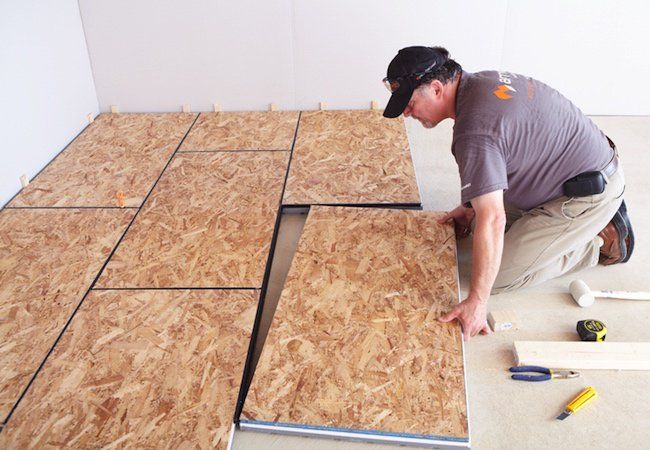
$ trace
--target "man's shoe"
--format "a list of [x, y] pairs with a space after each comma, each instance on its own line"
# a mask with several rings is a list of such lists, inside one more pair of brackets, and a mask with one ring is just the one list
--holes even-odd
[[604, 243], [600, 250], [599, 263], [605, 265], [610, 265], [623, 262], [627, 256], [627, 250], [626, 239], [628, 236], [627, 226], [623, 217], [618, 210], [607, 226], [597, 235], [603, 239]]
[[634, 249], [635, 239], [633, 231], [629, 217], [627, 213], [627, 209], [624, 199], [618, 211], [619, 212], [626, 226], [627, 230], [627, 237], [625, 238], [626, 252], [626, 256], [621, 260], [621, 264], [627, 262], [630, 258], [632, 254]]

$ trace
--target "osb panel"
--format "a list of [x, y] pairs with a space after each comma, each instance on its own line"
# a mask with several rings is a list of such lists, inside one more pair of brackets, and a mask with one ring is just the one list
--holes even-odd
[[283, 204], [347, 204], [370, 203], [392, 204], [399, 203], [420, 203], [420, 197], [404, 126], [403, 119], [384, 119], [380, 111], [324, 111], [304, 112], [301, 117]]
[[50, 447], [63, 448], [188, 448], [226, 449], [257, 302], [257, 291], [93, 291], [86, 300], [31, 388], [0, 435], [0, 448]]
[[23, 190], [8, 206], [121, 206], [116, 195], [120, 191], [124, 193], [124, 206], [131, 207], [139, 206], [196, 117], [196, 114], [175, 113], [147, 114], [102, 114]]
[[248, 150], [291, 150], [299, 115], [298, 111], [276, 112], [229, 112], [201, 113], [200, 117], [181, 147], [180, 151]]
[[249, 420], [384, 432], [455, 437], [468, 437], [468, 432], [461, 334], [459, 324], [441, 324], [436, 319], [458, 301], [456, 250], [452, 226], [437, 224], [438, 214], [408, 211], [349, 208], [312, 207], [289, 273], [244, 406], [243, 418]]
[[177, 154], [106, 268], [97, 285], [104, 287], [260, 287], [262, 280], [273, 231], [289, 156], [288, 152], [245, 152], [241, 153], [191, 153]]
[[84, 209], [80, 210], [5, 210], [0, 213], [0, 421], [5, 418], [52, 345], [58, 335], [87, 290], [134, 214], [132, 210], [106, 210]]

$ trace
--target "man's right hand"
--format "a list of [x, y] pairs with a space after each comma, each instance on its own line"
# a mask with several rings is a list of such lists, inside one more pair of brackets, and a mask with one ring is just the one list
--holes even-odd
[[475, 214], [473, 208], [467, 208], [462, 205], [460, 205], [444, 215], [438, 222], [443, 223], [453, 220], [457, 238], [460, 239], [467, 237], [471, 231], [471, 224]]

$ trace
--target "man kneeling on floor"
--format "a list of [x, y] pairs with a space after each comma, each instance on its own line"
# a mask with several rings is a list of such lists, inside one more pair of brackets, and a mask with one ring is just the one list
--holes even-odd
[[418, 120], [426, 128], [433, 128], [446, 117], [454, 120], [452, 152], [459, 167], [462, 204], [444, 216], [441, 222], [454, 220], [457, 237], [464, 238], [473, 230], [472, 269], [469, 296], [439, 320], [444, 322], [459, 319], [466, 338], [489, 331], [486, 319], [488, 297], [493, 294], [534, 285], [570, 272], [600, 264], [609, 265], [628, 261], [634, 248], [634, 237], [623, 197], [625, 184], [623, 171], [614, 143], [572, 103], [552, 88], [532, 78], [506, 72], [490, 71], [466, 73], [443, 47], [417, 47], [402, 48], [389, 65], [384, 82], [392, 94], [384, 112], [384, 117], [395, 118], [401, 114]]

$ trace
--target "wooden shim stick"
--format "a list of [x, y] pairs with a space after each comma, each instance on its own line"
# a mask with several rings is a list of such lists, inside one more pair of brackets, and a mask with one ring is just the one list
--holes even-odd
[[119, 110], [119, 106], [117, 105], [111, 105], [111, 113], [117, 113], [121, 112]]
[[275, 103], [271, 103], [269, 106], [269, 111], [277, 111], [277, 105]]
[[514, 341], [514, 357], [517, 365], [534, 365], [552, 368], [573, 369], [603, 369], [626, 370], [650, 370], [650, 342], [564, 342], [542, 341]]
[[327, 102], [325, 102], [321, 101], [319, 104], [319, 109], [322, 110], [327, 110], [328, 106]]
[[372, 100], [371, 103], [371, 110], [378, 110], [380, 109], [379, 102], [375, 100]]
[[187, 113], [191, 112], [191, 109], [190, 104], [183, 104], [182, 107], [182, 112]]
[[94, 122], [94, 118], [92, 114], [93, 113], [88, 113], [90, 114], [86, 114], [88, 115], [86, 116], [89, 123], [93, 123]]
[[218, 103], [214, 103], [213, 106], [214, 112], [220, 112], [221, 110], [221, 105]]
[[30, 182], [28, 176], [24, 174], [19, 177], [21, 184], [23, 188], [28, 186], [29, 182]]

